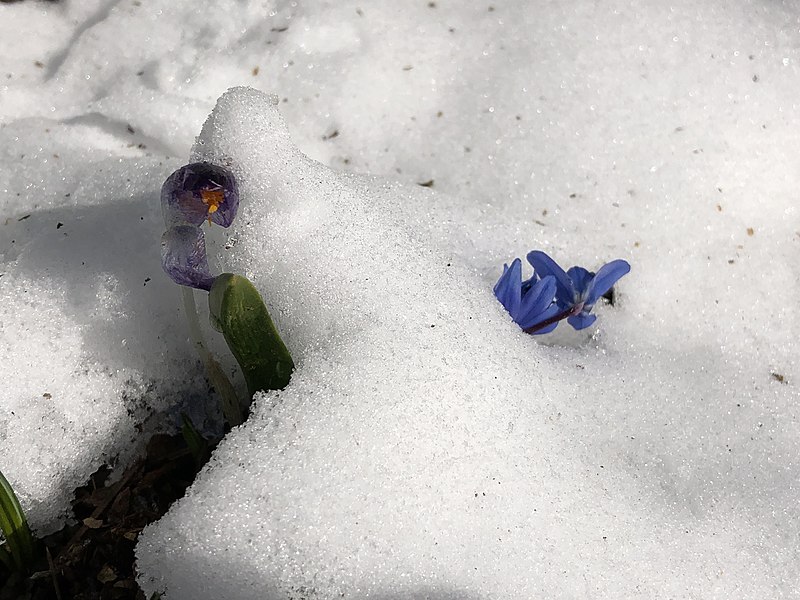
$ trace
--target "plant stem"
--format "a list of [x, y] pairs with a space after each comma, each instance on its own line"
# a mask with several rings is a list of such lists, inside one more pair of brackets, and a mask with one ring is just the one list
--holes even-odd
[[205, 345], [194, 298], [194, 292], [192, 288], [181, 286], [183, 302], [191, 339], [205, 367], [212, 384], [221, 397], [223, 414], [231, 427], [239, 426], [242, 422], [240, 406], [236, 393], [230, 381]]
[[581, 303], [572, 306], [548, 319], [523, 330], [525, 333], [532, 334], [552, 324], [561, 320], [579, 314], [583, 308], [584, 304], [582, 301]]

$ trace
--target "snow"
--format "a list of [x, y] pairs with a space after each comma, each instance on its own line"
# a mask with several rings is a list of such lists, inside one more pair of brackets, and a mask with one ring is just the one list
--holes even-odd
[[[798, 23], [794, 3], [535, 2], [211, 3], [203, 12], [188, 3], [152, 1], [0, 5], [5, 51], [0, 53], [0, 201], [7, 217], [0, 227], [0, 378], [0, 454], [3, 468], [37, 529], [55, 528], [67, 515], [72, 490], [107, 459], [124, 466], [150, 431], [169, 426], [175, 404], [205, 399], [206, 383], [188, 344], [175, 288], [160, 272], [158, 187], [179, 164], [200, 158], [227, 163], [239, 178], [243, 207], [227, 243], [210, 250], [213, 267], [244, 273], [260, 288], [298, 367], [287, 390], [257, 397], [250, 420], [227, 436], [186, 496], [141, 536], [137, 554], [142, 587], [175, 598], [799, 598], [798, 321], [800, 225], [796, 206]], [[596, 268], [615, 257], [629, 260], [633, 270], [618, 285], [615, 306], [598, 306], [597, 328], [536, 338], [522, 335], [490, 293], [504, 263], [537, 247], [564, 264]], [[37, 45], [23, 31], [53, 31]]]
[[[3, 164], [14, 166], [2, 173], [4, 219], [0, 239], [2, 262], [0, 266], [0, 377], [6, 383], [0, 393], [0, 453], [3, 471], [12, 483], [35, 529], [46, 532], [59, 527], [69, 513], [73, 491], [104, 463], [125, 465], [140, 449], [149, 432], [170, 427], [163, 411], [203, 398], [206, 387], [184, 341], [185, 335], [177, 315], [178, 291], [161, 277], [159, 247], [162, 226], [154, 178], [164, 179], [169, 170], [152, 160], [108, 156], [104, 150], [83, 150], [86, 142], [103, 146], [108, 140], [84, 127], [66, 127], [37, 119], [1, 129]], [[30, 141], [47, 139], [46, 147]]]

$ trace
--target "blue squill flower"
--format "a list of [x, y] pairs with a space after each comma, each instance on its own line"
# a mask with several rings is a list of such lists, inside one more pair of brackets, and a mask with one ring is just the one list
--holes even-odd
[[170, 228], [163, 234], [161, 244], [162, 268], [176, 284], [209, 291], [215, 279], [210, 271], [207, 259], [204, 235], [201, 228], [193, 225], [178, 225]]
[[235, 218], [239, 202], [238, 186], [232, 173], [224, 167], [204, 162], [186, 165], [172, 173], [163, 184], [161, 194], [162, 209], [167, 226], [182, 224], [201, 225], [206, 219], [223, 227], [229, 227]]
[[527, 260], [534, 268], [536, 276], [544, 278], [554, 276], [556, 284], [555, 300], [561, 312], [560, 318], [567, 318], [569, 324], [577, 330], [583, 329], [593, 324], [597, 317], [591, 313], [594, 303], [609, 290], [619, 279], [630, 271], [630, 265], [625, 261], [620, 259], [609, 262], [593, 273], [581, 267], [574, 266], [565, 272], [555, 261], [542, 251], [532, 251], [527, 256]]
[[521, 276], [521, 259], [515, 258], [510, 267], [504, 264], [504, 271], [493, 290], [496, 297], [509, 313], [514, 321], [526, 332], [539, 334], [547, 333], [555, 328], [558, 323], [551, 319], [558, 314], [560, 309], [553, 301], [556, 290], [556, 281], [554, 277], [550, 276], [522, 281]]

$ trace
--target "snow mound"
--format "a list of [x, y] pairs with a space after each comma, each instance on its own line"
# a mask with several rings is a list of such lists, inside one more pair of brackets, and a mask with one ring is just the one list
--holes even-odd
[[0, 390], [0, 468], [13, 486], [33, 527], [42, 534], [60, 527], [71, 514], [70, 504], [75, 488], [85, 484], [92, 473], [104, 464], [124, 467], [154, 430], [171, 428], [171, 419], [163, 412], [206, 401], [207, 385], [189, 346], [179, 310], [179, 292], [160, 271], [159, 240], [163, 229], [158, 188], [172, 167], [157, 160], [103, 149], [103, 136], [90, 127], [66, 126], [47, 120], [32, 120], [0, 129], [0, 161], [16, 169], [0, 172], [4, 220], [0, 224], [0, 378], [5, 383]]
[[[764, 359], [756, 352], [704, 344], [677, 320], [670, 338], [651, 311], [669, 300], [650, 299], [633, 291], [664, 265], [656, 259], [640, 264], [620, 283], [615, 307], [598, 307], [602, 330], [591, 335], [562, 333], [553, 346], [521, 333], [491, 295], [495, 276], [474, 269], [466, 233], [470, 221], [458, 215], [456, 200], [429, 191], [336, 172], [303, 156], [291, 141], [274, 97], [239, 87], [224, 94], [204, 126], [192, 158], [227, 164], [239, 178], [242, 203], [224, 268], [246, 274], [261, 291], [298, 365], [290, 386], [281, 392], [257, 396], [250, 419], [225, 439], [188, 493], [162, 520], [143, 531], [137, 552], [141, 583], [147, 594], [166, 590], [168, 598], [620, 598], [761, 597], [792, 593], [800, 583], [796, 540], [800, 529], [794, 484], [800, 468], [796, 404], [792, 393], [764, 370]], [[706, 328], [709, 341], [721, 318]], [[441, 237], [444, 219], [453, 233]]]

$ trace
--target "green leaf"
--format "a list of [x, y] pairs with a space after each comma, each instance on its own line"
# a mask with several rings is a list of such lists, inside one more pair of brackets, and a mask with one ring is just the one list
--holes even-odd
[[249, 280], [242, 276], [226, 273], [217, 277], [209, 293], [209, 304], [212, 326], [222, 332], [231, 351], [242, 369], [250, 395], [260, 390], [275, 390], [284, 388], [289, 382], [294, 364], [288, 351], [279, 335], [259, 293]]
[[10, 484], [0, 471], [0, 527], [6, 539], [6, 546], [10, 554], [16, 569], [24, 572], [32, 565], [34, 554], [34, 542], [24, 514], [17, 498]]
[[181, 413], [182, 421], [181, 433], [199, 469], [205, 463], [208, 456], [209, 447], [205, 438], [198, 432], [190, 418], [185, 413]]

